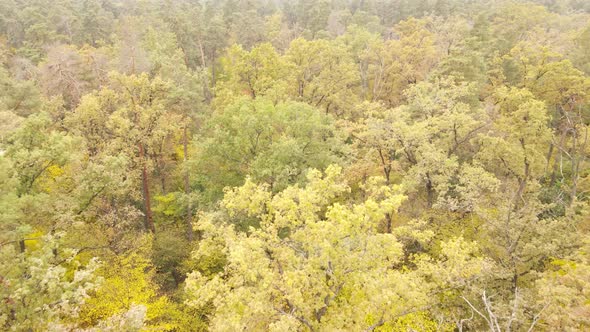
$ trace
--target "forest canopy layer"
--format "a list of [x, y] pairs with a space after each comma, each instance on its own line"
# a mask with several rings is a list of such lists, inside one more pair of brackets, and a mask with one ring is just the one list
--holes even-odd
[[590, 330], [590, 1], [580, 0], [493, 1], [469, 0], [0, 0], [0, 331], [579, 331]]

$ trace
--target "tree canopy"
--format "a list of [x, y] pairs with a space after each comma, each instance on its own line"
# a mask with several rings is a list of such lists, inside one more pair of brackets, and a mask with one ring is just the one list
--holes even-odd
[[579, 0], [247, 0], [8, 0], [0, 1], [0, 331], [585, 331], [590, 327], [590, 4]]

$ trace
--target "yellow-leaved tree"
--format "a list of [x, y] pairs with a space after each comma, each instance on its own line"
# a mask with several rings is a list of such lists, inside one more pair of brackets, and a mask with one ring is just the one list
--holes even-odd
[[[227, 190], [223, 201], [224, 213], [201, 214], [198, 226], [203, 238], [194, 254], [199, 266], [187, 279], [188, 305], [207, 311], [210, 329], [218, 331], [254, 330], [289, 331], [350, 330], [401, 329], [411, 326], [419, 330], [448, 329], [453, 324], [450, 313], [428, 309], [438, 305], [443, 287], [447, 288], [444, 301], [456, 298], [462, 289], [487, 268], [487, 261], [477, 256], [475, 244], [464, 241], [461, 237], [450, 239], [441, 245], [441, 251], [438, 257], [421, 254], [406, 256], [403, 241], [397, 238], [413, 238], [415, 242], [431, 240], [433, 232], [422, 232], [409, 226], [397, 230], [398, 234], [379, 232], [379, 224], [383, 222], [386, 213], [394, 213], [405, 198], [398, 186], [388, 186], [382, 178], [372, 178], [366, 186], [366, 200], [357, 204], [347, 204], [341, 200], [350, 190], [342, 178], [340, 167], [329, 166], [324, 175], [316, 170], [309, 171], [306, 187], [292, 186], [273, 196], [267, 185], [258, 185], [249, 180], [241, 187]], [[246, 220], [255, 225], [245, 232], [237, 231], [235, 225]], [[442, 316], [432, 317], [438, 311]]]
[[125, 314], [139, 307], [143, 310], [144, 317], [141, 326], [142, 328], [155, 329], [163, 331], [182, 330], [180, 324], [183, 319], [179, 319], [181, 314], [176, 305], [165, 296], [158, 294], [158, 285], [152, 280], [154, 272], [149, 260], [137, 253], [132, 253], [127, 256], [115, 257], [101, 266], [98, 272], [104, 279], [100, 287], [89, 293], [89, 297], [82, 306], [78, 320], [79, 324], [86, 327], [99, 326], [104, 325], [104, 322]]

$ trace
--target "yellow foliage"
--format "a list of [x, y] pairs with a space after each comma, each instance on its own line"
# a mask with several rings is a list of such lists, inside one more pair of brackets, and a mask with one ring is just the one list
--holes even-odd
[[174, 315], [177, 310], [167, 297], [157, 294], [157, 286], [151, 281], [152, 273], [150, 264], [148, 260], [136, 254], [132, 254], [125, 257], [119, 256], [102, 265], [99, 274], [104, 277], [104, 281], [99, 289], [92, 293], [81, 309], [79, 320], [83, 326], [94, 326], [100, 321], [129, 310], [134, 305], [143, 305], [147, 308], [146, 323], [146, 328], [150, 330], [155, 329], [163, 331], [175, 330], [176, 326], [171, 321], [170, 316]]
[[56, 186], [55, 185], [56, 180], [65, 173], [65, 170], [61, 167], [57, 165], [53, 164], [46, 168], [45, 172], [43, 174], [39, 179], [39, 185], [41, 189], [45, 192], [49, 193], [53, 192]]
[[43, 232], [39, 231], [35, 231], [31, 233], [30, 233], [25, 236], [25, 239], [29, 239], [24, 241], [25, 243], [25, 247], [30, 250], [35, 250], [40, 248], [41, 244], [39, 239], [43, 234]]

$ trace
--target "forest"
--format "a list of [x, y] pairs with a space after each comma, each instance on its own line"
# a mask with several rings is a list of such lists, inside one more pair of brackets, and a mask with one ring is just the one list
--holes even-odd
[[590, 331], [590, 0], [0, 0], [0, 331], [112, 332], [155, 331], [400, 331]]

